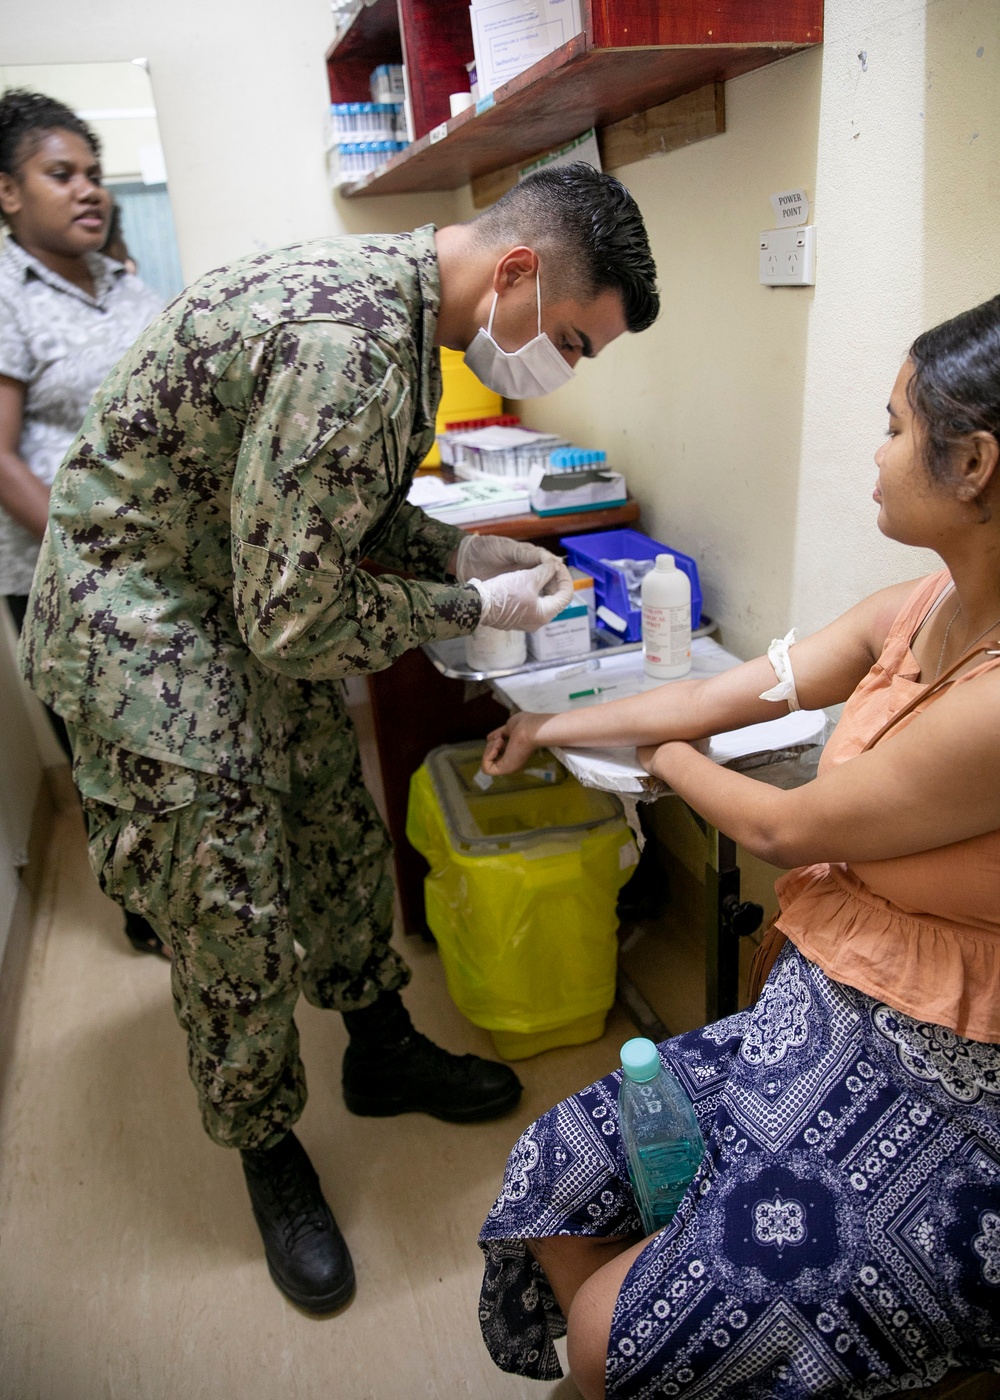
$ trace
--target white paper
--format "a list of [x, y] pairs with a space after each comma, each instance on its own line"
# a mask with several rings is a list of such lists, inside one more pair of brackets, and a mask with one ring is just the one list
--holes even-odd
[[566, 42], [583, 28], [579, 0], [476, 0], [470, 10], [477, 64], [477, 76], [480, 93], [486, 96]]
[[709, 742], [708, 754], [715, 762], [724, 763], [752, 754], [786, 749], [821, 741], [825, 730], [826, 712], [801, 710], [781, 717], [714, 736]]
[[591, 128], [573, 141], [521, 168], [519, 172], [519, 180], [542, 168], [552, 169], [579, 162], [590, 165], [599, 172], [603, 171], [595, 128]]
[[[603, 703], [675, 683], [645, 676], [641, 650], [601, 658], [599, 652], [572, 664], [499, 679], [493, 683], [498, 694], [521, 710], [555, 713]], [[752, 754], [773, 752], [822, 742], [826, 719], [824, 711], [802, 711], [718, 735], [698, 746], [714, 761], [723, 764]], [[638, 764], [633, 749], [566, 749], [553, 747], [553, 751], [575, 777], [588, 786], [621, 793], [643, 793], [656, 784]], [[711, 638], [696, 638], [692, 643], [692, 670], [686, 679], [716, 675], [742, 663]]]
[[461, 489], [445, 483], [435, 475], [417, 476], [414, 480], [406, 497], [410, 504], [421, 507], [461, 500]]
[[771, 194], [770, 200], [774, 214], [776, 227], [797, 226], [808, 222], [810, 205], [805, 190], [801, 188]]
[[463, 432], [459, 430], [450, 434], [453, 441], [463, 445], [477, 448], [481, 450], [504, 450], [533, 444], [548, 438], [554, 438], [554, 435], [524, 428], [504, 426], [492, 426]]
[[634, 750], [575, 750], [552, 746], [551, 751], [575, 778], [586, 786], [622, 794], [639, 794], [648, 790], [653, 781], [635, 762]]
[[[603, 655], [596, 650], [574, 664], [557, 665], [534, 672], [502, 678], [495, 682], [496, 690], [520, 710], [560, 712], [653, 689], [673, 682], [647, 676], [644, 670], [641, 650]], [[695, 638], [692, 643], [692, 667], [690, 678], [708, 677], [742, 664], [711, 638]], [[595, 689], [595, 696], [585, 696], [580, 693], [589, 688]]]
[[[753, 754], [783, 751], [822, 742], [826, 719], [825, 712], [799, 711], [785, 717], [721, 734], [697, 746], [714, 761], [722, 765]], [[577, 779], [587, 786], [615, 792], [639, 794], [659, 785], [658, 780], [652, 779], [637, 762], [634, 749], [569, 749], [553, 746], [551, 750]]]

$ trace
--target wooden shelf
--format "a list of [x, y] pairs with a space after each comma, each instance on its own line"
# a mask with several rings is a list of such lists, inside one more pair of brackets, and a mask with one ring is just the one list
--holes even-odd
[[402, 53], [397, 0], [376, 0], [376, 4], [363, 6], [348, 29], [327, 52], [326, 57], [332, 102], [370, 102], [370, 75], [374, 68], [385, 63], [402, 63]]
[[503, 518], [460, 527], [467, 533], [499, 535], [521, 540], [550, 539], [554, 536], [619, 528], [637, 523], [640, 516], [640, 505], [630, 497], [625, 504], [590, 511], [543, 517], [532, 513], [524, 516]]
[[[447, 121], [447, 92], [459, 90], [463, 44], [472, 52], [466, 0], [398, 0], [413, 92], [415, 123], [419, 139], [378, 171], [339, 190], [346, 198], [451, 189], [567, 142], [591, 126], [603, 127], [709, 84], [721, 83], [822, 41], [822, 0], [675, 0], [668, 6], [657, 0], [583, 0], [588, 23], [585, 31], [496, 91], [487, 111], [468, 111]], [[331, 74], [340, 62], [340, 45], [330, 61]]]

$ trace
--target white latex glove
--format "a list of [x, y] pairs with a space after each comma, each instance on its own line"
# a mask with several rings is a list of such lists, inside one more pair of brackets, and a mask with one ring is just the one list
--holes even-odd
[[460, 583], [467, 583], [472, 579], [488, 580], [512, 571], [530, 569], [556, 556], [538, 546], [501, 536], [469, 534], [460, 541], [456, 554], [454, 572]]
[[533, 568], [507, 572], [486, 580], [472, 578], [467, 582], [479, 592], [482, 602], [480, 624], [502, 630], [534, 631], [548, 622], [572, 602], [573, 591], [572, 580], [565, 566], [552, 555]]

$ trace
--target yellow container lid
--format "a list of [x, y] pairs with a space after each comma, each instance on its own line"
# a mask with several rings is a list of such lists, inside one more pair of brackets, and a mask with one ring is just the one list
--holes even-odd
[[443, 393], [438, 415], [438, 423], [466, 413], [470, 417], [488, 417], [500, 415], [503, 411], [501, 395], [487, 389], [465, 363], [462, 353], [443, 347], [440, 352], [443, 382]]
[[[436, 419], [436, 433], [443, 433], [448, 423], [500, 416], [504, 410], [501, 396], [485, 387], [466, 365], [461, 352], [442, 347], [440, 351], [443, 383], [443, 393]], [[435, 442], [421, 464], [420, 470], [434, 469], [441, 464], [440, 450]]]
[[482, 740], [434, 749], [425, 762], [453, 848], [474, 855], [498, 855], [554, 837], [583, 836], [594, 829], [622, 822], [623, 809], [619, 799], [610, 793], [582, 786], [548, 750], [540, 750], [520, 773], [492, 780], [481, 773]]

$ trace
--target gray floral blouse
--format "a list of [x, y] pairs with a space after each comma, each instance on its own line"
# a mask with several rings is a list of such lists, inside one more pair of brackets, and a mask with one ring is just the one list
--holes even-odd
[[[7, 237], [0, 253], [0, 373], [24, 384], [26, 389], [19, 455], [35, 476], [49, 485], [81, 425], [94, 394], [103, 379], [161, 308], [161, 299], [137, 277], [127, 273], [122, 265], [99, 254], [87, 255], [96, 281], [93, 297], [52, 271]], [[26, 594], [30, 589], [40, 542], [0, 508], [0, 596]]]

